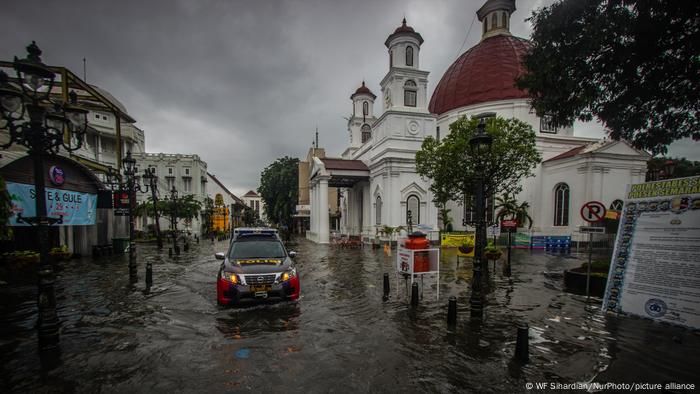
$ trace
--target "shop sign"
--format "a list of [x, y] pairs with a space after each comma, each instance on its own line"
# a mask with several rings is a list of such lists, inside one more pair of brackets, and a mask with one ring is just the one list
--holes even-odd
[[[97, 194], [92, 194], [60, 189], [46, 188], [45, 193], [47, 212], [47, 216], [53, 218], [62, 217], [62, 222], [57, 224], [62, 226], [83, 225], [91, 225], [95, 224], [97, 201]], [[34, 185], [10, 182], [7, 182], [7, 190], [10, 195], [12, 204], [12, 214], [9, 220], [9, 226], [28, 226], [28, 224], [17, 222], [18, 214], [25, 218], [36, 217], [36, 194]]]

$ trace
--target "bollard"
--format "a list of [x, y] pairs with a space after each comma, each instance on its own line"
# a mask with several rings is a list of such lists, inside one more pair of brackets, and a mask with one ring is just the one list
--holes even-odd
[[184, 250], [185, 252], [189, 251], [190, 248], [188, 243], [185, 243], [184, 246]]
[[195, 237], [197, 245], [198, 243], [199, 245], [199, 237]]
[[169, 251], [168, 254], [169, 252], [169, 257], [172, 257], [173, 253], [173, 251], [172, 246], [170, 249], [169, 247]]
[[529, 327], [527, 323], [523, 323], [517, 327], [517, 334], [515, 354], [515, 358], [519, 361], [526, 364], [529, 360]]
[[419, 292], [418, 283], [414, 282], [412, 285], [411, 296], [411, 305], [414, 307], [418, 306], [419, 300]]
[[149, 261], [146, 266], [146, 285], [147, 287], [151, 287], [153, 282], [152, 275], [152, 263]]
[[383, 278], [383, 296], [384, 300], [388, 299], [390, 291], [389, 273], [384, 273]]
[[448, 325], [453, 326], [456, 324], [457, 318], [457, 301], [455, 296], [450, 296], [452, 297], [449, 297], [448, 305], [448, 309], [447, 320]]
[[179, 256], [180, 254], [180, 249], [179, 245], [175, 245], [174, 249], [175, 255]]

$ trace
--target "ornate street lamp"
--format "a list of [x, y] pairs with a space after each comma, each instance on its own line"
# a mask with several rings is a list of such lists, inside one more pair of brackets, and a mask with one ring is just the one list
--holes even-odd
[[180, 250], [177, 244], [177, 211], [178, 193], [174, 185], [173, 185], [170, 192], [171, 208], [171, 228], [173, 243], [173, 250], [176, 255], [180, 255]]
[[163, 245], [160, 229], [159, 220], [159, 213], [157, 207], [158, 203], [157, 188], [158, 177], [155, 172], [155, 168], [147, 168], [144, 172], [143, 178], [145, 183], [146, 181], [150, 188], [152, 195], [152, 201], [154, 209], [154, 214], [155, 226], [157, 241], [157, 248], [162, 251]]
[[476, 115], [472, 118], [480, 119], [477, 128], [477, 134], [470, 138], [469, 143], [471, 150], [471, 154], [475, 156], [477, 160], [475, 186], [475, 206], [476, 220], [475, 247], [474, 254], [472, 288], [470, 299], [470, 311], [472, 317], [479, 317], [483, 316], [483, 307], [481, 289], [482, 283], [482, 274], [486, 236], [485, 206], [484, 185], [484, 156], [488, 154], [492, 146], [493, 139], [489, 134], [485, 133], [485, 118], [494, 117], [495, 113], [490, 112]]
[[17, 220], [36, 227], [39, 246], [40, 261], [38, 275], [38, 319], [37, 324], [40, 348], [44, 350], [56, 347], [59, 340], [54, 283], [54, 272], [48, 258], [48, 225], [62, 222], [62, 218], [47, 218], [44, 161], [44, 157], [57, 155], [60, 149], [70, 152], [80, 149], [87, 127], [87, 111], [78, 105], [76, 92], [70, 91], [67, 102], [55, 100], [51, 96], [55, 75], [40, 59], [41, 51], [33, 41], [27, 48], [28, 56], [24, 59], [15, 58], [12, 64], [17, 76], [13, 80], [4, 72], [0, 70], [0, 128], [7, 129], [9, 136], [9, 141], [1, 146], [4, 150], [15, 144], [26, 147], [33, 162], [33, 173], [37, 198], [35, 199], [36, 217], [26, 218], [18, 215]]
[[665, 179], [670, 179], [673, 177], [673, 173], [675, 169], [676, 163], [674, 160], [670, 159], [665, 161], [664, 166], [664, 173], [666, 177]]
[[[147, 193], [154, 184], [142, 185], [140, 184], [136, 166], [136, 161], [132, 156], [132, 152], [128, 151], [122, 161], [124, 168], [123, 172], [125, 177], [125, 186], [127, 190], [129, 198], [129, 240], [130, 244], [129, 249], [129, 268], [130, 280], [133, 284], [138, 280], [137, 271], [135, 233], [135, 218], [134, 211], [136, 207], [136, 192]], [[148, 274], [152, 269], [150, 261], [148, 261], [146, 269]]]

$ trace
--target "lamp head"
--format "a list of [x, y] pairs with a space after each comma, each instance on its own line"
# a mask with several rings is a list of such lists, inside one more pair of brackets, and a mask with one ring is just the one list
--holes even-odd
[[14, 66], [24, 94], [30, 98], [39, 101], [47, 99], [49, 96], [55, 80], [55, 73], [42, 63], [40, 56], [42, 52], [33, 40], [27, 48], [28, 56], [24, 59], [19, 59], [15, 57]]

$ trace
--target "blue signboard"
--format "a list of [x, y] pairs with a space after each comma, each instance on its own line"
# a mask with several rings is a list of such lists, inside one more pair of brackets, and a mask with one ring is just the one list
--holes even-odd
[[[54, 218], [62, 217], [63, 221], [59, 225], [67, 226], [80, 225], [91, 225], [95, 224], [97, 201], [97, 194], [92, 194], [60, 189], [46, 188], [46, 192], [47, 216]], [[35, 195], [36, 195], [34, 185], [24, 184], [11, 182], [7, 182], [7, 190], [10, 195], [12, 202], [12, 214], [9, 220], [9, 226], [26, 226], [29, 224], [17, 222], [17, 214], [21, 214], [25, 218], [36, 216]]]

